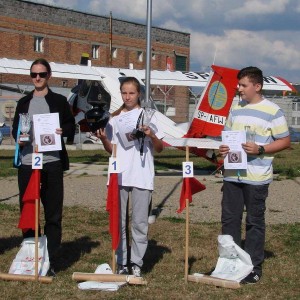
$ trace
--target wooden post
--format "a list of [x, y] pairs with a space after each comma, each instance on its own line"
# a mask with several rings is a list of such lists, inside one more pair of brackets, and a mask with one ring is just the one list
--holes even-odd
[[212, 276], [204, 275], [198, 276], [200, 275], [189, 275], [188, 278], [188, 280], [194, 282], [207, 284], [225, 288], [237, 289], [240, 288], [240, 283], [236, 281], [223, 279], [217, 278]]
[[39, 222], [39, 199], [35, 199], [35, 278], [37, 282], [38, 280], [39, 275], [38, 272], [39, 255], [38, 250], [38, 240]]
[[[38, 249], [38, 241], [39, 223], [39, 203], [40, 199], [35, 199], [35, 278], [37, 282], [38, 280], [39, 275], [38, 272], [38, 264], [39, 260]], [[35, 149], [35, 153], [38, 153], [38, 147], [36, 144]]]
[[[189, 199], [185, 199], [186, 203], [186, 229], [185, 236], [186, 234], [185, 249], [185, 282], [187, 285], [188, 281], [188, 274], [189, 262], [188, 264], [189, 256]], [[189, 148], [190, 147], [186, 146], [186, 161], [189, 161]]]
[[35, 275], [30, 275], [12, 274], [8, 274], [0, 273], [0, 279], [4, 280], [13, 281], [32, 281], [36, 282], [37, 281], [43, 283], [52, 283], [53, 278], [52, 277], [42, 276], [38, 276], [37, 280]]
[[142, 285], [146, 285], [148, 283], [141, 277], [137, 277], [133, 275], [110, 274], [102, 274], [88, 273], [74, 272], [72, 276], [72, 279], [76, 281], [87, 281], [108, 282], [126, 282], [130, 284]]
[[[114, 248], [112, 251], [112, 271], [115, 275], [116, 271], [116, 256]], [[112, 154], [115, 159], [116, 157], [116, 144], [112, 144], [113, 149], [112, 150]]]

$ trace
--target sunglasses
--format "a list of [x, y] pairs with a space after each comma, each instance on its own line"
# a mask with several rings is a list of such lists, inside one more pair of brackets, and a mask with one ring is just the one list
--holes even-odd
[[41, 72], [39, 73], [33, 72], [30, 73], [31, 78], [36, 78], [38, 74], [40, 78], [46, 78], [48, 74], [48, 72]]

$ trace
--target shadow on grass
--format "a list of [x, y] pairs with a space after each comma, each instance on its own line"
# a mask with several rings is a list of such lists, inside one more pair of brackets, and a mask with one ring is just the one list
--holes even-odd
[[23, 240], [24, 239], [20, 236], [12, 236], [10, 237], [0, 238], [0, 255], [7, 251], [17, 247], [19, 248]]
[[91, 253], [92, 249], [97, 247], [101, 244], [98, 242], [92, 241], [90, 237], [86, 236], [81, 237], [69, 242], [63, 242], [57, 254], [55, 262], [55, 270], [58, 271], [63, 271], [67, 269], [82, 258], [83, 255], [87, 253]]
[[[171, 189], [170, 187], [170, 191], [165, 197], [154, 209], [150, 210], [152, 215], [155, 215], [157, 217], [159, 216], [163, 209], [165, 204], [169, 198], [170, 197], [173, 195], [176, 189], [182, 182], [182, 178], [179, 178], [178, 182], [174, 184], [174, 185]], [[152, 207], [152, 203], [151, 201], [151, 205]]]
[[[276, 257], [277, 256], [273, 253], [275, 252], [270, 251], [265, 249], [264, 252], [264, 258], [267, 259]], [[241, 248], [244, 249], [245, 247], [245, 240], [243, 239], [241, 243]]]
[[277, 256], [275, 255], [274, 252], [266, 250], [264, 250], [264, 255], [265, 259], [274, 258]]
[[171, 253], [171, 250], [167, 247], [162, 246], [158, 245], [156, 240], [151, 239], [151, 240], [148, 241], [148, 246], [147, 250], [145, 254], [144, 261], [143, 269], [145, 273], [149, 273], [158, 262], [163, 259], [164, 254], [169, 253]]

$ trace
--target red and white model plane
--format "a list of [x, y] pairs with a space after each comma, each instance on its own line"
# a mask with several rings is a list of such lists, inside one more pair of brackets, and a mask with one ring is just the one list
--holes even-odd
[[[212, 65], [210, 73], [180, 72], [182, 71], [151, 71], [150, 81], [151, 85], [187, 86], [188, 87], [202, 87], [204, 90], [198, 103], [191, 121], [188, 125], [178, 124], [157, 110], [155, 114], [165, 133], [165, 137], [164, 141], [167, 145], [179, 147], [185, 146], [181, 142], [177, 142], [179, 138], [193, 138], [194, 142], [189, 141], [189, 145], [193, 146], [191, 152], [207, 158], [207, 153], [206, 149], [217, 149], [219, 143], [212, 139], [206, 137], [216, 137], [220, 136], [222, 130], [237, 90], [237, 76], [238, 70]], [[144, 87], [145, 75], [145, 70], [140, 70], [89, 66], [65, 64], [51, 62], [52, 73], [52, 77], [75, 79], [79, 80], [80, 84], [73, 88], [68, 100], [73, 111], [76, 121], [80, 126], [82, 132], [89, 131], [85, 118], [85, 113], [89, 110], [93, 108], [94, 103], [98, 101], [104, 111], [111, 113], [120, 107], [123, 103], [119, 88], [122, 78], [130, 76], [136, 77]], [[29, 75], [29, 70], [32, 62], [31, 61], [0, 58], [0, 73]], [[295, 91], [294, 87], [287, 81], [279, 77], [269, 76], [264, 77], [264, 90]], [[149, 98], [146, 104], [155, 109], [155, 103]]]

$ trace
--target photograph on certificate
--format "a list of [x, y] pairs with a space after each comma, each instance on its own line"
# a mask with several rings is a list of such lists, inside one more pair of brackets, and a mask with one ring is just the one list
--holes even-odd
[[55, 129], [60, 128], [59, 117], [59, 113], [49, 113], [47, 114], [37, 114], [33, 115], [34, 133], [35, 137], [35, 141], [38, 147], [38, 152], [56, 151], [62, 149], [61, 142], [61, 135], [57, 134]]

